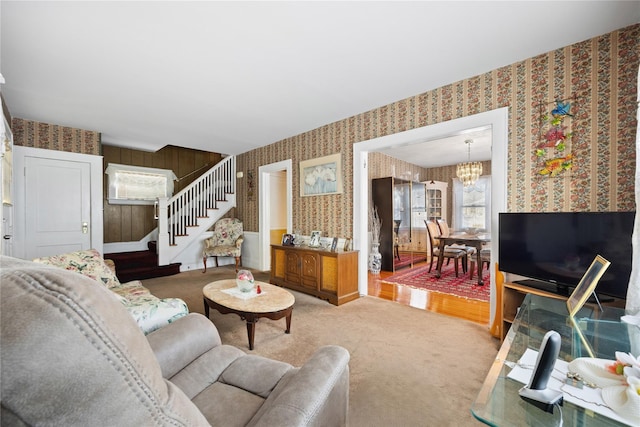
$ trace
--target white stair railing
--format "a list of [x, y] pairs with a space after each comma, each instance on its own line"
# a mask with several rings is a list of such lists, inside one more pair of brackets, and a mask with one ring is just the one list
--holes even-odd
[[235, 180], [236, 160], [235, 156], [229, 156], [214, 166], [197, 179], [171, 198], [158, 198], [156, 217], [158, 221], [158, 257], [160, 266], [168, 264], [195, 239], [206, 230], [225, 213], [235, 205]]

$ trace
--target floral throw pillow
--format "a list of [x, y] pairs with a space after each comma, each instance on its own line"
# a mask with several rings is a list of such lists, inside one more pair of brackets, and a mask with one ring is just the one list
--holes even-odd
[[90, 249], [47, 257], [36, 258], [32, 261], [53, 266], [80, 273], [97, 281], [109, 289], [120, 286], [120, 283], [113, 271], [106, 265], [102, 257], [98, 251], [94, 249]]

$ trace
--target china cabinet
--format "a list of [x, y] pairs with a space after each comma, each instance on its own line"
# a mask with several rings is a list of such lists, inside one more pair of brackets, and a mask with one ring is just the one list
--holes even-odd
[[428, 181], [424, 183], [426, 188], [428, 206], [427, 211], [428, 220], [447, 219], [447, 193], [448, 185], [446, 182], [436, 181]]
[[426, 259], [427, 241], [426, 227], [424, 221], [427, 217], [427, 200], [425, 184], [390, 177], [372, 179], [372, 201], [382, 222], [379, 251], [382, 255], [382, 271], [394, 271], [399, 268], [413, 265], [415, 263]]

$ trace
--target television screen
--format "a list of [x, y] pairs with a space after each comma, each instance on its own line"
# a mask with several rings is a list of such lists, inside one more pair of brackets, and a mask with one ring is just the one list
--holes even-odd
[[596, 287], [596, 293], [625, 299], [632, 266], [632, 236], [635, 212], [563, 212], [559, 213], [499, 213], [499, 267], [502, 271], [542, 281], [547, 285], [540, 288], [567, 295], [571, 292], [596, 256], [600, 255], [612, 263]]

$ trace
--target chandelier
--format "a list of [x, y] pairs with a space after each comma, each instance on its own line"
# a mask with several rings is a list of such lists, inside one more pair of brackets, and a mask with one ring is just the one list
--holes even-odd
[[462, 163], [457, 164], [456, 171], [456, 175], [462, 182], [465, 187], [471, 186], [475, 184], [475, 183], [482, 173], [482, 164], [479, 162], [470, 162], [470, 152], [471, 144], [474, 140], [468, 139], [464, 142], [468, 147], [468, 162]]

